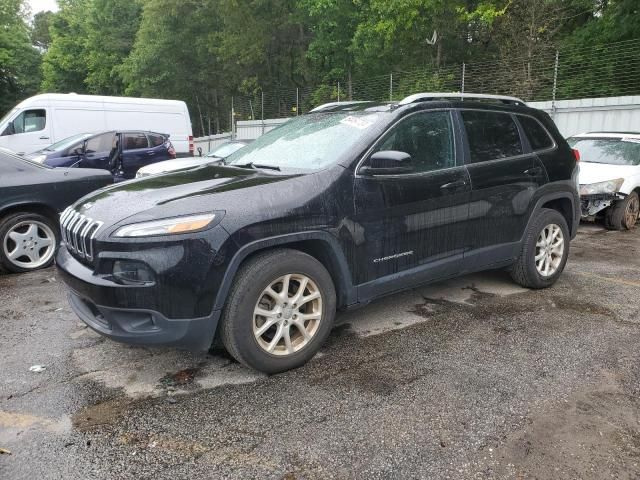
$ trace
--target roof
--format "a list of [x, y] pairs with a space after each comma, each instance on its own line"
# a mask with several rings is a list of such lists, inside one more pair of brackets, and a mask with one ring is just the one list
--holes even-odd
[[640, 140], [640, 132], [586, 132], [578, 134], [572, 136], [572, 138], [578, 137], [583, 138], [609, 138], [616, 139], [627, 138], [631, 138]]
[[68, 101], [72, 99], [76, 101], [117, 103], [142, 104], [156, 104], [160, 103], [169, 104], [183, 105], [184, 101], [130, 97], [101, 96], [95, 95], [84, 95], [72, 93], [67, 94], [50, 93], [40, 94], [26, 99], [18, 105], [28, 105], [32, 102], [37, 100], [60, 101]]

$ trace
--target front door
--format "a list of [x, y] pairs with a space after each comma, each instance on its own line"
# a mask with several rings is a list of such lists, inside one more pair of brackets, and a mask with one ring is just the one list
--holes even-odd
[[0, 133], [3, 137], [3, 143], [6, 147], [20, 155], [28, 154], [44, 148], [52, 144], [50, 123], [48, 121], [46, 108], [34, 108], [21, 111], [7, 126], [4, 131]]
[[504, 112], [481, 110], [461, 110], [460, 114], [467, 140], [467, 166], [473, 187], [469, 211], [470, 242], [464, 265], [470, 270], [481, 268], [507, 261], [518, 255], [520, 244], [529, 216], [531, 202], [536, 191], [545, 182], [546, 174], [543, 166], [534, 154], [526, 149], [518, 127], [512, 114]]
[[364, 301], [375, 296], [404, 288], [416, 283], [433, 280], [455, 272], [463, 255], [470, 188], [470, 184], [466, 168], [457, 161], [462, 151], [456, 143], [452, 112], [447, 110], [414, 113], [400, 121], [385, 134], [371, 152], [393, 150], [408, 153], [412, 158], [412, 172], [407, 174], [376, 176], [356, 175], [354, 189], [356, 223], [362, 228], [361, 242], [356, 248], [358, 271], [356, 275], [359, 286], [359, 300]]
[[111, 170], [112, 157], [118, 155], [118, 136], [113, 132], [109, 132], [89, 138], [85, 143], [84, 152], [81, 160], [77, 166], [84, 168], [88, 168], [103, 169], [109, 171]]

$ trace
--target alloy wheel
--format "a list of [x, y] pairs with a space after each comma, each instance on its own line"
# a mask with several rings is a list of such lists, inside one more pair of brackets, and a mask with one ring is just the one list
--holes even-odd
[[630, 200], [627, 205], [625, 211], [625, 224], [626, 228], [630, 229], [634, 227], [638, 219], [640, 208], [640, 200], [638, 196], [634, 195]]
[[544, 277], [548, 277], [554, 275], [558, 270], [562, 261], [565, 247], [565, 242], [562, 230], [557, 224], [549, 224], [543, 228], [536, 242], [536, 249], [535, 262], [538, 273]]
[[322, 317], [322, 295], [315, 282], [307, 276], [302, 274], [288, 274], [276, 279], [267, 286], [260, 295], [254, 310], [253, 321], [253, 332], [258, 345], [269, 354], [280, 356], [290, 355], [299, 351], [309, 344], [318, 330]]
[[3, 252], [7, 259], [15, 266], [20, 268], [32, 270], [41, 267], [49, 262], [53, 256], [55, 251], [55, 235], [51, 228], [47, 225], [41, 222], [35, 220], [21, 221], [15, 225], [8, 231], [3, 240]]

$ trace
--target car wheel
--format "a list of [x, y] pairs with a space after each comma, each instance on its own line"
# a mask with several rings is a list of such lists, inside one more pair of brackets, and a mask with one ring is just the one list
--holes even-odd
[[227, 351], [238, 361], [254, 369], [270, 374], [277, 373], [301, 366], [313, 357], [328, 336], [335, 318], [336, 302], [335, 289], [330, 275], [321, 263], [314, 258], [302, 252], [287, 249], [271, 251], [259, 254], [245, 263], [238, 272], [227, 300], [220, 328], [220, 336]]
[[25, 272], [47, 267], [52, 264], [59, 239], [58, 227], [54, 221], [42, 215], [33, 213], [17, 213], [6, 217], [0, 221], [0, 266], [5, 270], [16, 273]]
[[570, 238], [569, 230], [565, 218], [558, 211], [543, 208], [531, 222], [526, 232], [519, 257], [510, 270], [511, 275], [514, 281], [524, 287], [537, 289], [549, 287], [555, 283], [564, 269], [569, 254]]
[[640, 212], [640, 200], [637, 192], [633, 191], [626, 198], [617, 202], [608, 208], [605, 215], [605, 225], [608, 229], [617, 230], [631, 229], [635, 228]]

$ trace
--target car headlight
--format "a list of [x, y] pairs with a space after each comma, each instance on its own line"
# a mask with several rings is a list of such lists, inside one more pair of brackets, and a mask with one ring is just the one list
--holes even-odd
[[201, 230], [207, 228], [213, 221], [217, 215], [211, 212], [210, 214], [203, 214], [186, 216], [163, 219], [132, 224], [121, 227], [112, 235], [115, 237], [143, 237], [163, 235], [181, 234]]
[[38, 163], [42, 164], [47, 158], [47, 156], [43, 154], [41, 155], [39, 155], [33, 158], [32, 161]]
[[624, 181], [623, 177], [618, 179], [610, 180], [608, 181], [589, 184], [580, 185], [580, 195], [586, 195], [603, 194], [614, 193], [618, 192]]

